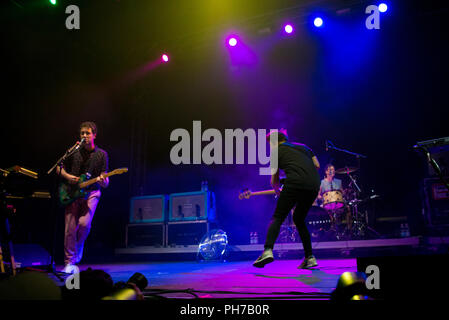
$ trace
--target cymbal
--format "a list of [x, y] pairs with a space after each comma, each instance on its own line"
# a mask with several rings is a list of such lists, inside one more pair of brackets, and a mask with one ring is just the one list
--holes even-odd
[[351, 173], [356, 171], [359, 169], [356, 167], [346, 167], [342, 168], [335, 170], [335, 173], [338, 174], [342, 174]]

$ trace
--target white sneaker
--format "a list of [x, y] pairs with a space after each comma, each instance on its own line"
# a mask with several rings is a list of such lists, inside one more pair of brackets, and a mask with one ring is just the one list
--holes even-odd
[[73, 274], [77, 269], [76, 265], [70, 264], [66, 264], [64, 268], [61, 271], [61, 272], [69, 274]]
[[253, 263], [253, 266], [258, 268], [262, 268], [267, 264], [273, 262], [274, 260], [272, 249], [265, 249], [261, 256]]
[[316, 267], [318, 264], [315, 257], [313, 255], [307, 258], [304, 258], [303, 262], [298, 267], [298, 269], [306, 269]]

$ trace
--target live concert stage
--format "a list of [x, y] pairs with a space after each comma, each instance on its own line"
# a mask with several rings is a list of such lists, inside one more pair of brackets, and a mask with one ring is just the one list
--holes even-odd
[[194, 301], [248, 299], [265, 301], [304, 300], [334, 301], [433, 298], [434, 285], [448, 291], [449, 249], [449, 134], [448, 129], [449, 1], [359, 0], [194, 0], [151, 1], [69, 0], [7, 0], [0, 3], [4, 31], [0, 56], [3, 68], [0, 175], [0, 300], [109, 300]]
[[108, 273], [115, 282], [126, 281], [136, 272], [143, 274], [148, 280], [148, 285], [143, 292], [146, 298], [192, 299], [234, 299], [275, 300], [335, 300], [335, 292], [344, 273], [365, 272], [366, 266], [375, 263], [381, 267], [381, 281], [383, 290], [365, 291], [364, 299], [399, 300], [421, 297], [422, 292], [436, 289], [436, 283], [429, 278], [421, 279], [417, 275], [422, 269], [421, 264], [428, 263], [434, 277], [440, 278], [440, 287], [447, 283], [444, 275], [449, 263], [447, 257], [449, 237], [411, 237], [407, 238], [313, 243], [319, 266], [309, 269], [297, 269], [304, 254], [299, 243], [282, 243], [277, 245], [275, 251], [275, 261], [261, 269], [252, 267], [252, 263], [263, 249], [262, 245], [229, 246], [226, 258], [219, 261], [207, 261], [198, 256], [198, 246], [183, 246], [168, 248], [143, 247], [116, 249], [116, 263], [80, 265], [80, 271], [89, 268], [102, 270]]
[[126, 281], [136, 272], [142, 273], [148, 279], [149, 285], [145, 290], [145, 295], [156, 294], [169, 298], [182, 298], [186, 299], [205, 298], [252, 298], [257, 299], [261, 298], [282, 299], [330, 299], [331, 292], [335, 289], [338, 280], [343, 272], [357, 272], [356, 259], [324, 259], [319, 261], [319, 266], [311, 270], [298, 270], [299, 260], [278, 260], [262, 269], [253, 268], [251, 261], [211, 262], [182, 261], [174, 262], [151, 262], [80, 265], [80, 271], [90, 268], [103, 270], [110, 274], [115, 282]]

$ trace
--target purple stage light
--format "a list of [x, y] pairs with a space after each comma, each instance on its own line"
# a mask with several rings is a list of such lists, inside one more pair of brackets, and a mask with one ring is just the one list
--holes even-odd
[[237, 45], [237, 39], [234, 37], [230, 37], [232, 38], [229, 38], [228, 42], [229, 46], [233, 47]]
[[169, 58], [167, 54], [163, 54], [162, 57], [163, 62], [168, 62], [169, 60]]
[[287, 34], [291, 34], [293, 31], [293, 26], [291, 24], [287, 24], [286, 26], [285, 24], [284, 30]]

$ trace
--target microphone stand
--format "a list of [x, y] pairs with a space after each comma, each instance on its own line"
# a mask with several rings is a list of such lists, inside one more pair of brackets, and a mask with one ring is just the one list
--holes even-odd
[[51, 167], [47, 173], [48, 174], [50, 174], [56, 167], [61, 165], [65, 160], [79, 149], [81, 145], [79, 142], [76, 142], [72, 147], [67, 150], [63, 156], [59, 158], [55, 164]]
[[335, 147], [331, 141], [326, 141], [327, 143], [327, 148], [325, 149], [331, 149], [342, 152], [355, 156], [358, 158], [367, 158], [367, 156], [360, 154], [356, 153], [346, 150]]
[[57, 172], [53, 185], [51, 207], [52, 217], [53, 223], [53, 237], [51, 245], [51, 253], [50, 255], [51, 259], [48, 271], [53, 274], [61, 281], [64, 280], [56, 273], [55, 266], [55, 246], [57, 233], [58, 209], [57, 201], [58, 191], [58, 187], [62, 181], [62, 176], [61, 174], [64, 161], [76, 152], [81, 147], [81, 143], [77, 142], [70, 148], [64, 153], [48, 171], [47, 174], [51, 174], [53, 170], [57, 167], [59, 167], [59, 172]]
[[[363, 202], [356, 199], [355, 201], [351, 201], [354, 210], [355, 220], [358, 224], [357, 229], [358, 227], [358, 236], [362, 235], [363, 233], [362, 229], [365, 227], [370, 231], [377, 235], [376, 236], [380, 237], [380, 234], [369, 226], [366, 220], [368, 220], [365, 213], [365, 221], [363, 224], [360, 215], [359, 217], [358, 206], [359, 202]], [[335, 147], [331, 141], [326, 141], [326, 150], [331, 149], [345, 153], [354, 156], [358, 159], [359, 167], [360, 169], [360, 158], [367, 158], [367, 156], [342, 149]], [[356, 181], [350, 174], [346, 166], [346, 174], [350, 179], [352, 183], [356, 188], [358, 193], [357, 198], [361, 194], [361, 190]]]
[[358, 192], [359, 195], [361, 193], [361, 189], [360, 188], [357, 184], [355, 179], [351, 176], [348, 170], [347, 170], [346, 174], [348, 175], [352, 183], [356, 188]]

